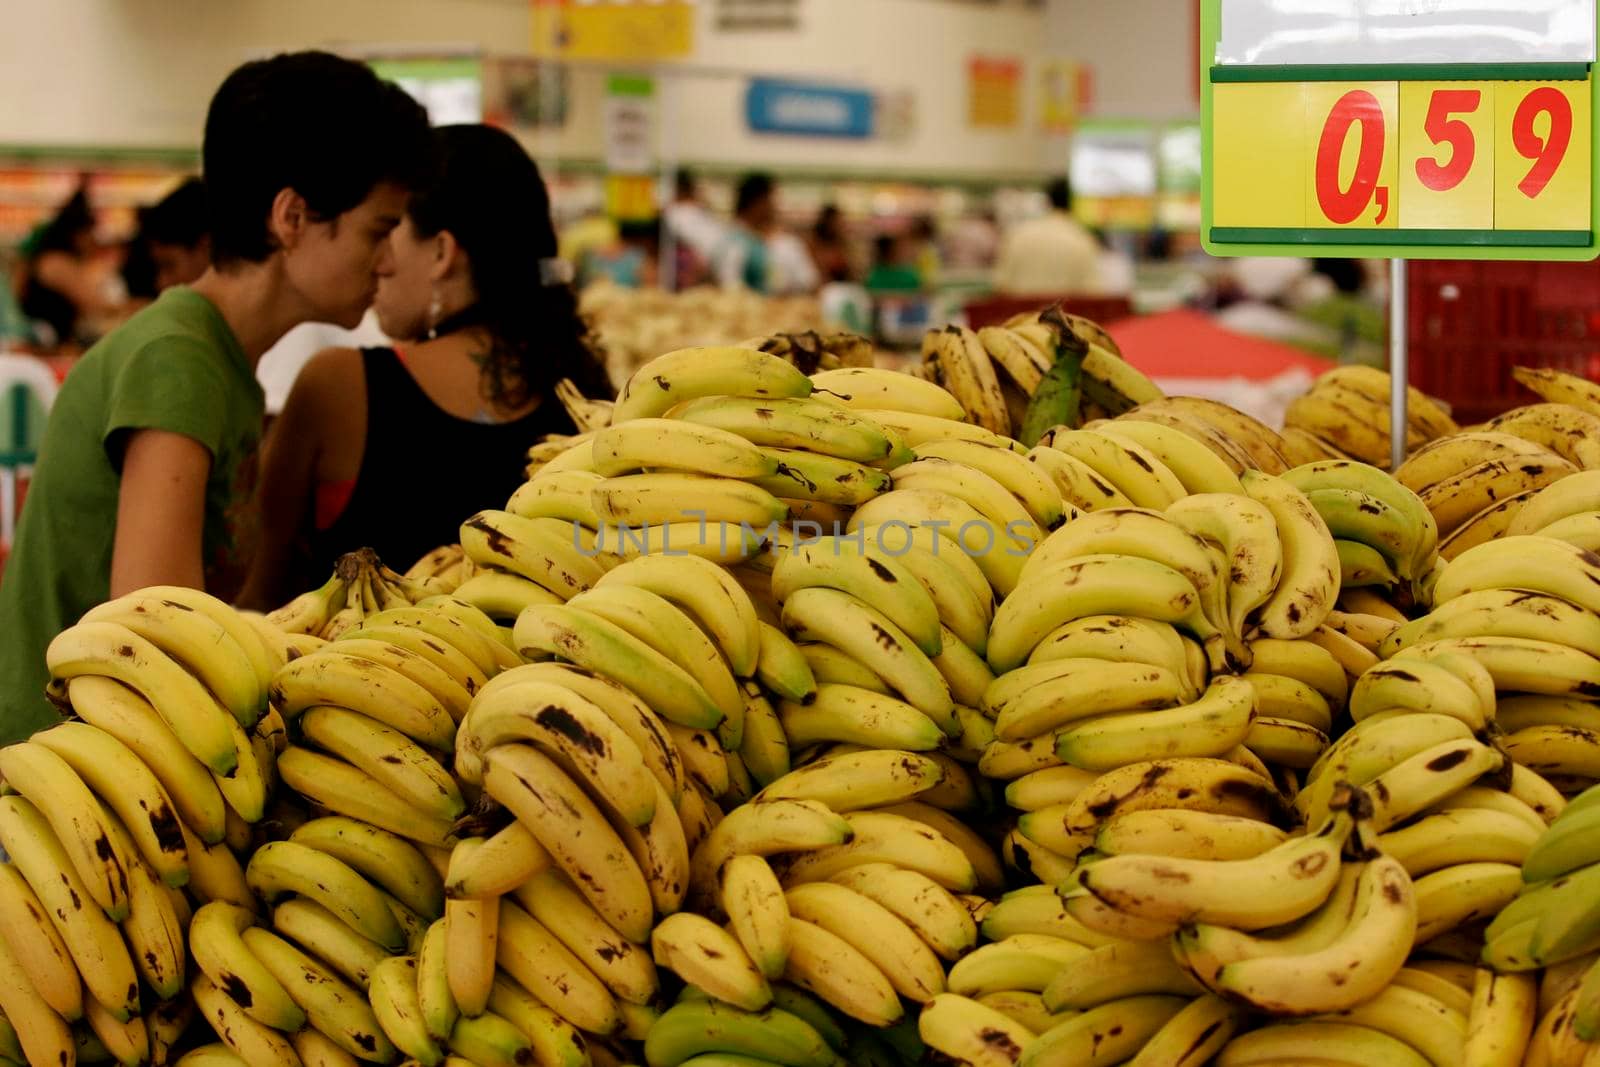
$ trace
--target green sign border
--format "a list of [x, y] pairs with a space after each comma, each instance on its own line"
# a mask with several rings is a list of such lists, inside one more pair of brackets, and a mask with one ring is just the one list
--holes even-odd
[[[1385, 80], [1565, 80], [1584, 77], [1584, 64], [1460, 64], [1436, 66], [1405, 64], [1219, 67], [1212, 63], [1220, 30], [1220, 0], [1202, 0], [1200, 36], [1202, 155], [1202, 245], [1213, 256], [1332, 256], [1358, 258], [1390, 258], [1589, 261], [1600, 255], [1596, 226], [1600, 221], [1600, 69], [1591, 81], [1591, 183], [1590, 230], [1582, 231], [1391, 230], [1378, 237], [1371, 232], [1321, 228], [1213, 227], [1212, 104], [1213, 84], [1229, 82]], [[1597, 11], [1597, 34], [1600, 38], [1600, 15]]]

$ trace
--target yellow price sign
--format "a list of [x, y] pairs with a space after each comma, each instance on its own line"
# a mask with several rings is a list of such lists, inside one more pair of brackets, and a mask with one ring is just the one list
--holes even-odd
[[1591, 227], [1591, 86], [1588, 80], [1549, 82], [1437, 81], [1221, 83], [1212, 88], [1212, 224], [1219, 227], [1298, 229], [1345, 229], [1574, 231]]
[[1495, 109], [1495, 156], [1494, 207], [1496, 228], [1536, 230], [1589, 228], [1590, 222], [1590, 85], [1576, 82], [1549, 83], [1507, 82], [1497, 86]]
[[1306, 225], [1315, 227], [1394, 228], [1398, 225], [1396, 182], [1397, 164], [1398, 84], [1392, 83], [1314, 83], [1306, 86], [1307, 130], [1319, 131], [1302, 145], [1306, 156]]

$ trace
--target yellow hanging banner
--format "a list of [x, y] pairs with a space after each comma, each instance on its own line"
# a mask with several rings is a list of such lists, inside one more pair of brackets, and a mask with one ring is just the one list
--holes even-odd
[[536, 56], [555, 58], [650, 61], [685, 57], [693, 52], [696, 5], [686, 0], [533, 0], [533, 51]]

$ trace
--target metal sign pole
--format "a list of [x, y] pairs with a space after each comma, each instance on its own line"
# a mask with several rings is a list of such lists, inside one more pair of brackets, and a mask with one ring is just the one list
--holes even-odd
[[1398, 468], [1406, 457], [1408, 384], [1408, 366], [1406, 341], [1407, 325], [1407, 261], [1401, 258], [1391, 259], [1389, 334], [1389, 370], [1391, 378], [1391, 470]]

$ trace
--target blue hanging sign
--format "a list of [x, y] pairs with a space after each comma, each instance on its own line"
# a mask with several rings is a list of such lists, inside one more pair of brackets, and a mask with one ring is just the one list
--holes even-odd
[[753, 132], [849, 138], [870, 138], [874, 131], [875, 98], [872, 91], [773, 79], [757, 78], [749, 83], [745, 97], [746, 122]]

